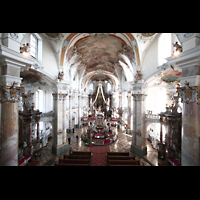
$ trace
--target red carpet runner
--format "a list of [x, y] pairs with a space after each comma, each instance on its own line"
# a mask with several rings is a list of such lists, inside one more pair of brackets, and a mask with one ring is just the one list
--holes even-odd
[[89, 148], [91, 149], [90, 150], [92, 153], [91, 162], [91, 166], [107, 166], [106, 153], [109, 152], [110, 152], [110, 150], [109, 146], [93, 146]]

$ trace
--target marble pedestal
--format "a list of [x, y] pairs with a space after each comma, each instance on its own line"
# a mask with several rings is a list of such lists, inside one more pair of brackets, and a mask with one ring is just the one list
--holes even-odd
[[132, 134], [132, 130], [130, 129], [126, 129], [126, 133], [128, 134]]
[[64, 153], [66, 151], [68, 151], [68, 143], [64, 144], [62, 146], [56, 147], [52, 146], [52, 153], [56, 155], [58, 155]]
[[69, 128], [68, 130], [67, 128], [67, 133], [73, 133], [73, 128]]
[[77, 124], [76, 123], [75, 128], [82, 128], [82, 124]]
[[139, 148], [141, 147], [132, 144], [131, 147], [131, 152], [134, 153], [139, 156], [142, 157], [146, 155], [147, 155], [147, 147]]

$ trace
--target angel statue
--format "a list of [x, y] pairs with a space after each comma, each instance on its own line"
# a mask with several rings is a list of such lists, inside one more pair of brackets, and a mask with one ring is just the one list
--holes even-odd
[[60, 82], [63, 78], [64, 74], [63, 70], [62, 72], [59, 72], [58, 77], [59, 80], [60, 78]]
[[177, 49], [174, 51], [178, 52], [182, 52], [182, 48], [178, 43], [177, 41], [174, 45], [172, 42], [173, 47], [174, 47]]

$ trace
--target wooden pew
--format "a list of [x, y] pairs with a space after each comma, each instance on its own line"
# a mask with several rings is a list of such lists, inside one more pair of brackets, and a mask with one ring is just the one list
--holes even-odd
[[57, 164], [56, 162], [55, 166], [91, 166], [88, 164]]
[[91, 159], [59, 159], [59, 164], [90, 164]]
[[107, 156], [107, 160], [135, 160], [135, 156]]
[[64, 159], [91, 159], [91, 155], [64, 155]]
[[108, 160], [108, 166], [111, 165], [140, 165], [140, 160]]
[[126, 166], [133, 166], [131, 167], [140, 166], [144, 166], [142, 165], [114, 165], [110, 164], [107, 166], [119, 166], [117, 167], [121, 166], [123, 167]]
[[129, 156], [129, 152], [107, 152], [107, 156]]
[[73, 151], [73, 154], [71, 155], [91, 155], [91, 152], [87, 151]]

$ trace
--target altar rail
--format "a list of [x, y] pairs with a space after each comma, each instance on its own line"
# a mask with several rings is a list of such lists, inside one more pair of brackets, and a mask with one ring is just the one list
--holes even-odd
[[[160, 123], [160, 116], [156, 114], [145, 114], [145, 122], [148, 123]], [[148, 125], [147, 123], [146, 125]]]
[[160, 116], [156, 114], [145, 114], [145, 118], [148, 119], [160, 119]]

